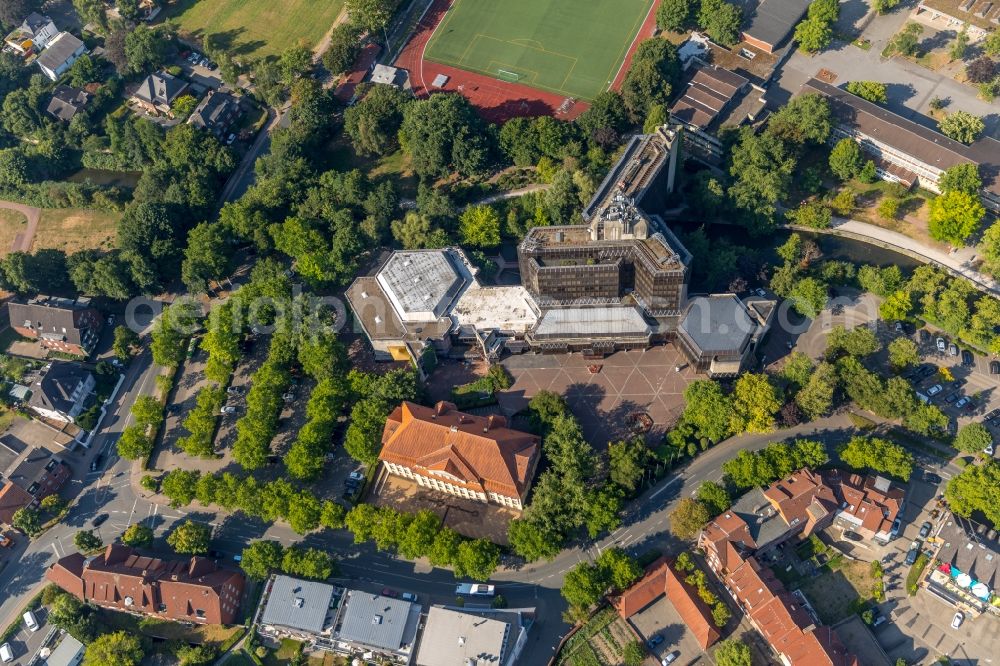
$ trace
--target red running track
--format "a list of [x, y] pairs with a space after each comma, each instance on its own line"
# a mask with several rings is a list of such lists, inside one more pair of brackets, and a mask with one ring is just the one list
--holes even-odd
[[[411, 38], [396, 59], [394, 65], [408, 71], [414, 94], [423, 98], [436, 91], [459, 92], [468, 99], [484, 118], [493, 122], [501, 123], [513, 117], [550, 115], [567, 120], [573, 120], [590, 106], [585, 102], [576, 101], [563, 111], [558, 110], [567, 101], [567, 97], [519, 84], [506, 82], [494, 78], [426, 60], [424, 54], [427, 44], [437, 26], [443, 19], [453, 0], [433, 0], [432, 4], [417, 25]], [[641, 40], [653, 34], [655, 27], [655, 12], [660, 0], [656, 0], [628, 51], [623, 64], [612, 84], [612, 89], [618, 90], [623, 82], [634, 52]], [[440, 73], [448, 77], [447, 83], [441, 88], [432, 88], [433, 81]]]

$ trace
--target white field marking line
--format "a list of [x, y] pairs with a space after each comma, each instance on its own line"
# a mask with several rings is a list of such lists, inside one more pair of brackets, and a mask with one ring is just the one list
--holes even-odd
[[[425, 43], [421, 51], [420, 58], [420, 77], [426, 97], [430, 95], [430, 91], [426, 83], [424, 75], [424, 69], [425, 55], [427, 48], [433, 39], [437, 31], [448, 17], [448, 15], [454, 7], [454, 2], [446, 9], [445, 15], [435, 26], [430, 36]], [[438, 0], [432, 0], [432, 4]]]
[[665, 484], [665, 485], [650, 496], [651, 500], [656, 498], [660, 494], [668, 488], [674, 483], [682, 480], [682, 477], [678, 476], [672, 480]]
[[632, 51], [640, 37], [643, 27], [658, 4], [654, 2], [643, 19], [635, 36], [624, 55], [622, 63], [615, 75], [610, 81], [608, 85], [609, 88], [617, 79], [628, 60], [628, 56]]

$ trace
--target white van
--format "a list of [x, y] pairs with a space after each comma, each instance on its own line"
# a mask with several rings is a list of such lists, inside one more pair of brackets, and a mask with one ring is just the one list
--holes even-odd
[[40, 627], [35, 616], [32, 611], [29, 610], [23, 614], [23, 619], [26, 626], [33, 632], [37, 631]]
[[14, 657], [13, 651], [9, 643], [3, 643], [0, 647], [0, 660], [4, 663], [9, 663], [14, 661]]

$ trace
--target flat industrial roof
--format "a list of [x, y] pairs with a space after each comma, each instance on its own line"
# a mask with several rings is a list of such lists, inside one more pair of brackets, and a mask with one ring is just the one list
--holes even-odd
[[343, 608], [340, 628], [336, 636], [341, 640], [396, 652], [405, 651], [414, 644], [420, 612], [420, 606], [401, 600], [355, 590], [348, 590]]
[[43, 666], [76, 666], [81, 662], [85, 648], [81, 642], [67, 633], [63, 637], [54, 650], [45, 658], [41, 661]]
[[521, 333], [528, 331], [536, 324], [537, 317], [530, 294], [524, 286], [498, 286], [482, 287], [475, 285], [464, 292], [450, 313], [460, 326], [472, 326], [480, 330], [495, 329], [499, 331]]
[[463, 666], [485, 664], [500, 666], [508, 649], [507, 644], [511, 626], [506, 622], [434, 606], [429, 611], [416, 657], [416, 666]]
[[740, 299], [733, 294], [718, 295], [697, 297], [692, 300], [680, 324], [691, 340], [704, 352], [731, 352], [740, 350], [749, 336], [756, 330], [757, 324], [749, 314]]
[[334, 586], [323, 583], [302, 580], [282, 575], [275, 578], [269, 594], [261, 620], [261, 624], [282, 626], [320, 635], [324, 629], [334, 591]]
[[744, 34], [769, 45], [773, 48], [785, 40], [808, 9], [811, 0], [763, 0], [757, 7], [747, 28], [743, 30]]
[[622, 306], [614, 307], [575, 307], [550, 309], [544, 313], [535, 330], [535, 336], [552, 338], [565, 337], [642, 336], [650, 334], [651, 328], [637, 308], [632, 306]]
[[395, 251], [378, 274], [377, 278], [401, 319], [405, 322], [439, 318], [445, 315], [449, 306], [471, 277], [462, 264], [461, 258], [454, 256], [450, 250]]

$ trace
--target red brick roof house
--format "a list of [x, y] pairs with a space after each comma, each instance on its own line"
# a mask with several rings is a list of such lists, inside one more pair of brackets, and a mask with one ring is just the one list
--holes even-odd
[[666, 595], [701, 647], [705, 650], [720, 639], [720, 633], [713, 620], [711, 611], [698, 595], [697, 590], [685, 583], [673, 568], [673, 562], [661, 557], [649, 567], [645, 576], [630, 587], [616, 601], [615, 606], [622, 618], [627, 619], [661, 597]]
[[388, 417], [383, 433], [380, 459], [390, 473], [416, 481], [420, 486], [470, 499], [497, 504], [520, 510], [530, 487], [540, 454], [540, 440], [537, 436], [508, 428], [505, 417], [494, 415], [486, 417], [474, 416], [458, 411], [454, 404], [441, 401], [431, 408], [404, 401]]
[[108, 546], [102, 554], [88, 560], [76, 552], [59, 560], [46, 572], [46, 578], [81, 600], [114, 610], [202, 624], [231, 624], [236, 623], [245, 580], [241, 572], [220, 568], [211, 559], [195, 556], [187, 560], [165, 560], [140, 554], [132, 548], [116, 543]]
[[[19, 509], [36, 505], [41, 500], [50, 495], [56, 494], [72, 474], [71, 468], [60, 458], [47, 449], [40, 447], [28, 448], [17, 454], [10, 468], [5, 470], [0, 470], [0, 478], [4, 484], [0, 491], [0, 524], [11, 524], [14, 513]], [[0, 438], [0, 447], [13, 451], [4, 438]]]
[[840, 504], [837, 519], [850, 524], [854, 530], [867, 537], [884, 542], [889, 542], [892, 523], [900, 512], [905, 496], [903, 489], [893, 487], [889, 479], [879, 476], [866, 476], [834, 470], [824, 474], [824, 482], [832, 489]]
[[29, 506], [35, 501], [33, 496], [27, 493], [16, 484], [12, 483], [8, 483], [0, 489], [0, 525], [12, 525], [13, 516], [18, 510]]

